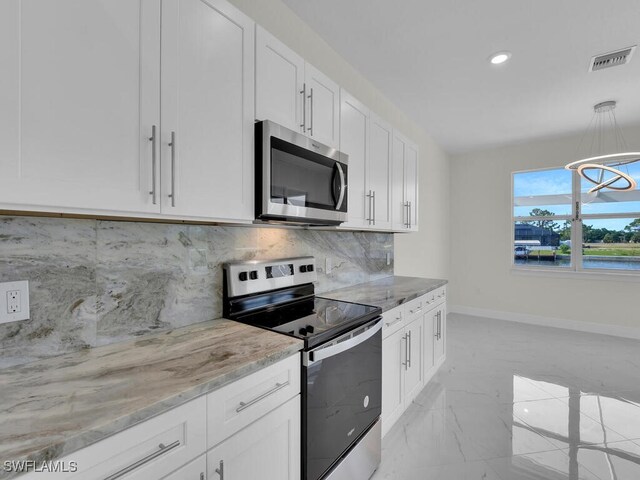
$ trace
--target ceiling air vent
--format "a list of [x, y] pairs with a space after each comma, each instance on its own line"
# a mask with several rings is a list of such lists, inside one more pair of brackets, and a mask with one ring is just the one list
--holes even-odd
[[589, 71], [592, 72], [629, 63], [636, 46], [632, 46], [623, 49], [608, 53], [592, 57], [590, 64]]

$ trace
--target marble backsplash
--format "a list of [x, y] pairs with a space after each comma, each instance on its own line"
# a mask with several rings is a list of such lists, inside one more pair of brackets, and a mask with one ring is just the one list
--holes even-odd
[[[316, 256], [318, 267], [317, 293], [378, 279], [393, 274], [393, 234], [378, 233], [229, 226], [213, 226], [105, 221], [98, 220], [0, 216], [0, 281], [30, 280], [31, 320], [0, 325], [0, 369], [86, 348], [118, 342], [146, 334], [222, 317], [222, 263], [231, 260], [265, 259], [309, 255]], [[333, 268], [329, 275], [323, 269], [326, 256], [332, 258]], [[387, 253], [392, 261], [387, 266]]]

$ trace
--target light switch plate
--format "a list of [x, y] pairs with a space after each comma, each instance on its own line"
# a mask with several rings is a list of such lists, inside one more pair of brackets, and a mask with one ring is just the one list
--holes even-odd
[[29, 286], [28, 281], [10, 282], [0, 283], [0, 324], [30, 319], [29, 291]]

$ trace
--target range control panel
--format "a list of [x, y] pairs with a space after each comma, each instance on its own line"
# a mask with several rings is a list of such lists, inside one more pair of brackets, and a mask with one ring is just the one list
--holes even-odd
[[224, 273], [226, 277], [228, 292], [230, 297], [259, 293], [280, 288], [313, 282], [317, 280], [315, 257], [297, 257], [295, 258], [260, 261], [231, 262], [224, 265]]

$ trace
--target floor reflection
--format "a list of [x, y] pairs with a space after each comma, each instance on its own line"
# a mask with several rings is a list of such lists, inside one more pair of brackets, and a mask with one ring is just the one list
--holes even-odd
[[383, 440], [383, 461], [373, 479], [416, 480], [640, 480], [640, 342], [636, 341], [459, 315], [448, 315], [448, 359], [443, 367]]
[[[525, 377], [513, 375], [513, 396], [514, 400], [513, 419], [514, 432], [513, 439], [513, 451], [517, 451], [522, 429], [537, 433], [568, 453], [569, 460], [566, 465], [562, 458], [547, 457], [534, 464], [540, 474], [544, 468], [549, 476], [564, 472], [567, 479], [581, 479], [580, 468], [588, 469], [602, 479], [623, 480], [640, 479], [640, 445], [630, 440], [640, 438], [640, 409], [637, 403], [615, 394], [608, 395], [584, 392], [578, 389]], [[535, 398], [545, 391], [555, 398], [543, 400]], [[528, 465], [522, 470], [530, 471], [532, 465]], [[522, 460], [514, 456], [518, 463]]]

